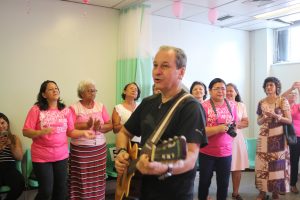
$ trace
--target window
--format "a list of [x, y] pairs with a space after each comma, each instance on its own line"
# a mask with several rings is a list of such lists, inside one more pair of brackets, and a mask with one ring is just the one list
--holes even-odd
[[299, 38], [300, 32], [300, 27], [299, 25], [297, 26], [291, 26], [287, 28], [275, 30], [275, 38], [274, 36], [275, 42], [274, 59], [274, 63], [287, 62], [293, 62], [300, 61], [300, 36]]

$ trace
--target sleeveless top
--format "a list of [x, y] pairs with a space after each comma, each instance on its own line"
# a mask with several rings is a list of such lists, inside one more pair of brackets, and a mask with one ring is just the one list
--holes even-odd
[[[115, 106], [115, 109], [118, 114], [119, 115], [121, 120], [120, 122], [123, 126], [124, 125], [131, 115], [133, 113], [122, 105], [124, 104], [119, 104]], [[130, 140], [134, 142], [140, 143], [141, 139], [140, 137], [135, 136]], [[136, 109], [138, 105], [137, 103], [135, 109]]]

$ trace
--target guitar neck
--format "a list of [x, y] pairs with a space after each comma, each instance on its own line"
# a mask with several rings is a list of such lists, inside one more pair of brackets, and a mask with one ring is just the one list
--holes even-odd
[[151, 153], [151, 149], [147, 149], [145, 145], [144, 145], [142, 149], [140, 150], [136, 159], [131, 159], [129, 164], [127, 172], [129, 175], [133, 174], [136, 170], [136, 168], [137, 170], [136, 165], [139, 160], [139, 155], [146, 154], [150, 157], [152, 152]]
[[131, 175], [132, 174], [137, 170], [136, 165], [138, 161], [138, 159], [134, 159], [136, 160], [131, 160], [128, 167], [127, 172], [128, 175]]

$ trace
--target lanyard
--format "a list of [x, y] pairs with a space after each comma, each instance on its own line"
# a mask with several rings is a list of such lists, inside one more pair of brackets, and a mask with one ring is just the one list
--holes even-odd
[[[216, 120], [217, 124], [219, 124], [218, 121], [218, 116], [214, 102], [210, 99], [210, 103], [214, 112], [216, 116]], [[233, 118], [234, 118], [232, 112], [230, 105], [227, 99], [224, 99], [224, 100], [226, 103], [228, 109], [232, 117]]]

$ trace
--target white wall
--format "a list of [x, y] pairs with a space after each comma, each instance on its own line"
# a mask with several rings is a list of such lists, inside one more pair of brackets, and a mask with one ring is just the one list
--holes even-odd
[[256, 111], [259, 100], [260, 100], [266, 96], [262, 87], [264, 81], [266, 77], [270, 76], [270, 67], [273, 61], [273, 31], [270, 29], [262, 29], [260, 30], [254, 31], [250, 33], [251, 49], [251, 83], [249, 89], [251, 94], [250, 101], [250, 108], [249, 115], [252, 122], [249, 127], [252, 133], [251, 137], [256, 137], [259, 132], [259, 127], [257, 124], [257, 116]]
[[286, 90], [291, 87], [292, 83], [300, 80], [299, 73], [300, 75], [300, 63], [291, 63], [273, 64], [273, 51], [274, 47], [273, 34], [273, 30], [269, 29], [261, 29], [250, 33], [251, 47], [251, 85], [250, 89], [251, 93], [250, 113], [251, 119], [253, 119], [254, 123], [250, 124], [250, 130], [253, 130], [253, 137], [257, 136], [259, 132], [259, 127], [256, 122], [257, 114], [256, 116], [256, 111], [259, 100], [267, 96], [266, 95], [262, 87], [264, 81], [266, 77], [273, 76], [277, 77], [281, 81], [282, 87], [282, 93]]
[[283, 92], [290, 88], [295, 81], [300, 81], [300, 63], [284, 63], [280, 64], [276, 64], [271, 66], [270, 75], [279, 78], [280, 81], [281, 79], [282, 87], [282, 92]]
[[21, 137], [24, 147], [29, 147], [31, 140], [23, 137], [21, 131], [27, 113], [29, 109], [34, 103], [40, 86], [43, 81], [48, 79], [56, 81], [61, 91], [61, 96], [65, 103], [68, 105], [78, 100], [76, 93], [77, 86], [80, 80], [88, 78], [95, 80], [98, 90], [98, 94], [96, 100], [103, 102], [111, 113], [115, 103], [116, 73], [115, 69], [117, 53], [117, 46], [119, 15], [117, 10], [60, 1], [46, 0], [32, 0], [28, 1], [18, 0], [0, 0], [0, 25], [1, 29], [0, 34], [0, 90], [1, 98], [0, 111], [6, 114], [11, 121], [12, 131]]
[[[208, 87], [208, 85], [212, 79], [218, 77], [224, 79], [227, 83], [232, 82], [236, 84], [241, 94], [243, 100], [249, 111], [250, 87], [250, 50], [249, 33], [245, 31], [241, 31], [224, 28], [220, 28], [202, 24], [160, 17], [152, 17], [153, 43], [153, 51], [156, 52], [160, 45], [173, 45], [182, 48], [186, 53], [188, 58], [187, 65], [187, 70], [183, 81], [189, 88], [193, 81], [198, 80], [204, 82]], [[248, 130], [246, 130], [246, 135], [249, 135]]]

